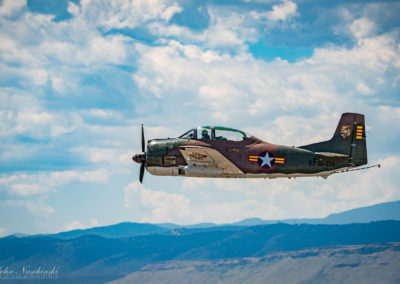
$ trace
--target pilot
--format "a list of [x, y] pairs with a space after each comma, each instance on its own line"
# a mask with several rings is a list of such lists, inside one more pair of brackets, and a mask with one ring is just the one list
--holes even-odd
[[205, 129], [203, 129], [202, 132], [202, 139], [210, 139], [210, 137], [207, 130]]

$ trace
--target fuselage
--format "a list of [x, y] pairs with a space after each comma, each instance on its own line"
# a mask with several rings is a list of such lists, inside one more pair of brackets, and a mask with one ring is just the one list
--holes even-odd
[[[296, 147], [291, 147], [273, 144], [263, 141], [253, 136], [240, 141], [219, 140], [205, 139], [193, 139], [173, 138], [149, 140], [147, 148], [147, 171], [154, 175], [205, 177], [242, 178], [272, 178], [277, 177], [328, 176], [335, 170], [349, 167], [348, 161], [348, 157], [322, 157], [317, 155], [311, 151]], [[242, 173], [225, 173], [217, 168], [201, 164], [203, 158], [200, 153], [192, 157], [199, 162], [194, 166], [187, 163], [179, 148], [187, 146], [194, 146], [211, 148], [215, 149], [242, 171]]]
[[177, 138], [159, 139], [149, 140], [145, 152], [145, 145], [144, 134], [142, 125], [142, 152], [136, 154], [132, 157], [135, 162], [141, 164], [139, 180], [142, 181], [145, 168], [153, 175], [172, 176], [207, 177], [234, 178], [268, 178], [287, 177], [320, 176], [325, 178], [331, 174], [339, 171], [367, 164], [367, 154], [364, 115], [355, 113], [343, 113], [331, 139], [298, 147], [289, 147], [266, 142], [241, 130], [219, 126], [203, 126], [191, 129]]

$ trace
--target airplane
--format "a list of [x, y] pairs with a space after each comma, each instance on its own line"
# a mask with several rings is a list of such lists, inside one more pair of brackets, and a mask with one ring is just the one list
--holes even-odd
[[207, 177], [216, 178], [272, 178], [321, 177], [326, 178], [330, 175], [340, 171], [344, 171], [367, 164], [367, 155], [365, 125], [364, 115], [355, 113], [343, 113], [338, 124], [335, 132], [330, 140], [297, 147], [291, 147], [269, 143], [238, 129], [216, 126], [204, 126], [191, 129], [176, 138], [156, 139], [148, 140], [146, 152], [143, 123], [141, 129], [141, 140], [142, 152], [136, 154], [131, 158], [140, 165], [139, 180], [142, 184], [145, 168], [151, 175], [164, 176]]

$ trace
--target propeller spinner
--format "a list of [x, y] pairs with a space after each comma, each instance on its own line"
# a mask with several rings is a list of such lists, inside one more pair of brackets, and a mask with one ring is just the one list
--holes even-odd
[[142, 152], [135, 154], [132, 158], [132, 160], [142, 165], [140, 167], [139, 179], [140, 183], [142, 183], [145, 170], [146, 162], [145, 142], [145, 141], [143, 125], [142, 123], [141, 128], [141, 142]]

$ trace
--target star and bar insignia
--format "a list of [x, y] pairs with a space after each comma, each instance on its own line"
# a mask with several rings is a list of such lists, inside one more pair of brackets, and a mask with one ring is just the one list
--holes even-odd
[[257, 162], [258, 166], [264, 170], [268, 170], [272, 169], [275, 165], [276, 164], [284, 164], [285, 162], [285, 158], [283, 157], [276, 157], [276, 156], [273, 152], [269, 151], [264, 151], [257, 155], [249, 155], [248, 157], [248, 161], [253, 162]]

